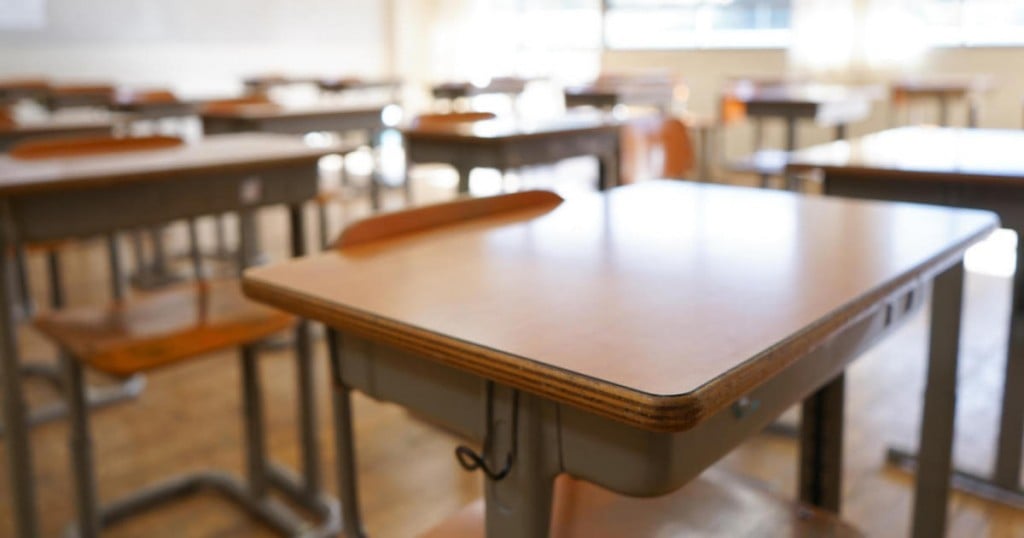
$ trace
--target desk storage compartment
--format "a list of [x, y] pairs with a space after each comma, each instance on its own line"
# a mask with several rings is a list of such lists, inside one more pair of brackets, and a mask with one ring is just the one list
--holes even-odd
[[363, 339], [344, 335], [342, 349], [342, 382], [376, 399], [395, 403], [414, 410], [417, 414], [461, 436], [478, 441], [483, 439], [485, 425], [486, 393], [484, 380], [468, 373]]

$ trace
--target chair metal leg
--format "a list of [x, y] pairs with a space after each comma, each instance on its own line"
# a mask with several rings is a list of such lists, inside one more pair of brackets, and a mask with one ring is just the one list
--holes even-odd
[[50, 303], [52, 308], [56, 310], [64, 307], [66, 303], [66, 295], [62, 275], [62, 271], [59, 253], [55, 250], [50, 250], [46, 253], [47, 267], [47, 275], [49, 283], [50, 293]]
[[[144, 375], [137, 374], [114, 385], [98, 387], [88, 387], [85, 395], [87, 408], [94, 409], [138, 397], [145, 388], [146, 382]], [[51, 305], [55, 310], [64, 307], [66, 303], [62, 271], [58, 251], [49, 251], [47, 255], [48, 277], [50, 283]], [[60, 393], [64, 392], [64, 373], [59, 365], [32, 363], [19, 365], [19, 375], [40, 378], [48, 382]], [[68, 417], [68, 408], [63, 398], [59, 401], [33, 409], [26, 418], [26, 424], [31, 427]], [[116, 250], [111, 253], [112, 267], [119, 267]], [[0, 437], [6, 434], [4, 426], [0, 423]]]
[[[65, 536], [95, 537], [98, 531], [137, 514], [151, 510], [169, 501], [181, 498], [202, 490], [210, 490], [221, 494], [281, 534], [314, 538], [336, 536], [342, 526], [339, 506], [336, 500], [319, 491], [312, 495], [307, 492], [304, 483], [270, 462], [266, 454], [261, 392], [258, 373], [257, 344], [241, 348], [242, 388], [244, 404], [245, 448], [248, 479], [246, 484], [223, 472], [209, 471], [178, 476], [142, 489], [102, 507], [97, 507], [95, 481], [88, 446], [88, 431], [85, 423], [80, 421], [73, 424], [73, 459], [78, 487], [76, 497], [81, 507], [78, 523], [67, 528]], [[319, 520], [315, 526], [299, 516], [290, 508], [269, 493], [272, 487], [297, 506], [307, 510]], [[68, 384], [82, 388], [81, 367], [76, 361], [68, 360], [70, 375]], [[74, 395], [78, 410], [76, 417], [85, 419], [83, 391]]]
[[328, 210], [327, 203], [320, 203], [317, 205], [318, 227], [318, 231], [322, 249], [326, 249], [329, 245], [331, 241]]
[[28, 277], [27, 256], [24, 245], [18, 244], [15, 249], [14, 262], [14, 273], [17, 281], [18, 299], [18, 303], [20, 307], [20, 317], [27, 319], [32, 317], [37, 309], [32, 297]]
[[263, 428], [262, 398], [258, 376], [258, 367], [256, 351], [253, 346], [243, 346], [240, 351], [241, 364], [245, 442], [245, 456], [249, 490], [250, 494], [257, 498], [262, 498], [266, 496], [268, 489], [268, 483], [265, 463], [266, 457], [265, 438]]
[[205, 273], [203, 265], [203, 261], [197, 223], [196, 219], [192, 218], [187, 221], [189, 241], [189, 253], [195, 279], [201, 279], [205, 277]]
[[227, 259], [232, 256], [227, 244], [226, 215], [214, 215], [215, 232], [216, 254], [218, 258]]
[[152, 263], [137, 267], [132, 279], [133, 285], [141, 289], [151, 289], [163, 287], [184, 280], [183, 276], [175, 272], [170, 266], [165, 243], [165, 226], [157, 226], [149, 230], [153, 256]]
[[83, 370], [80, 363], [62, 353], [61, 362], [66, 375], [65, 387], [69, 421], [69, 449], [71, 456], [71, 465], [74, 478], [75, 503], [77, 512], [78, 532], [82, 538], [98, 538], [100, 529], [96, 482], [92, 454], [92, 443], [89, 429], [87, 404], [85, 393]]
[[123, 270], [121, 262], [120, 245], [117, 233], [112, 231], [107, 237], [108, 255], [112, 297], [115, 302], [119, 302], [125, 299], [126, 287], [124, 280]]

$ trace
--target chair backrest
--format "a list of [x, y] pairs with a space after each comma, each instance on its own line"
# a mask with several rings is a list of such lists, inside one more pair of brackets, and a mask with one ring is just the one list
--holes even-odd
[[683, 178], [692, 171], [696, 162], [696, 155], [688, 127], [683, 121], [677, 118], [668, 118], [662, 123], [661, 132], [661, 138], [664, 150], [662, 177], [669, 178]]
[[247, 106], [260, 105], [267, 105], [274, 104], [272, 100], [264, 94], [250, 94], [245, 96], [234, 98], [220, 99], [207, 101], [202, 104], [202, 112], [207, 113], [230, 112]]
[[166, 89], [152, 89], [148, 90], [135, 90], [124, 92], [119, 92], [115, 98], [116, 102], [120, 104], [162, 104], [177, 103], [178, 99], [174, 93]]
[[534, 190], [494, 196], [474, 198], [463, 198], [448, 202], [423, 206], [395, 212], [381, 214], [358, 221], [345, 228], [332, 246], [333, 248], [344, 249], [411, 233], [420, 232], [477, 218], [513, 211], [556, 206], [564, 199], [552, 191]]
[[107, 84], [78, 84], [76, 85], [59, 85], [50, 87], [49, 91], [51, 95], [62, 97], [93, 95], [113, 95], [115, 92], [115, 88]]
[[12, 113], [8, 107], [4, 106], [0, 106], [0, 127], [10, 127], [15, 125], [15, 121]]
[[91, 137], [69, 137], [34, 139], [24, 141], [13, 146], [9, 150], [9, 155], [17, 159], [28, 160], [73, 157], [124, 152], [153, 150], [178, 146], [183, 144], [183, 140], [177, 137], [163, 136], [155, 136], [124, 138], [118, 138], [110, 136], [93, 136]]
[[722, 94], [719, 105], [719, 120], [722, 125], [729, 125], [743, 121], [746, 117], [746, 104], [731, 93], [726, 92]]
[[415, 118], [412, 123], [413, 128], [427, 128], [425, 129], [440, 127], [461, 123], [468, 123], [488, 120], [497, 118], [495, 114], [488, 112], [462, 112], [458, 113], [423, 114]]
[[693, 169], [696, 159], [694, 149], [688, 128], [683, 121], [673, 117], [648, 116], [630, 121], [622, 129], [621, 142], [622, 182], [629, 184], [641, 179], [655, 177], [680, 179], [685, 177]]

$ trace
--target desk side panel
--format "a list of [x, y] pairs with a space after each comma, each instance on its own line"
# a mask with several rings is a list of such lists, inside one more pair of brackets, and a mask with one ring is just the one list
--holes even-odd
[[12, 197], [8, 202], [20, 241], [34, 241], [93, 236], [121, 229], [132, 229], [179, 219], [239, 210], [246, 207], [300, 203], [312, 198], [317, 194], [318, 178], [315, 162], [210, 173], [206, 172], [177, 177], [144, 181], [111, 183], [92, 187], [48, 191]]

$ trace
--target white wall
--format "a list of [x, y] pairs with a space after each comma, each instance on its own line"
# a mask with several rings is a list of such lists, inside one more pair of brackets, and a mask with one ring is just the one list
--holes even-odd
[[386, 2], [369, 0], [47, 0], [45, 26], [37, 29], [0, 29], [0, 75], [41, 75], [60, 80], [108, 80], [127, 85], [169, 86], [185, 96], [237, 92], [243, 76], [268, 72], [317, 75], [385, 74], [389, 66]]

